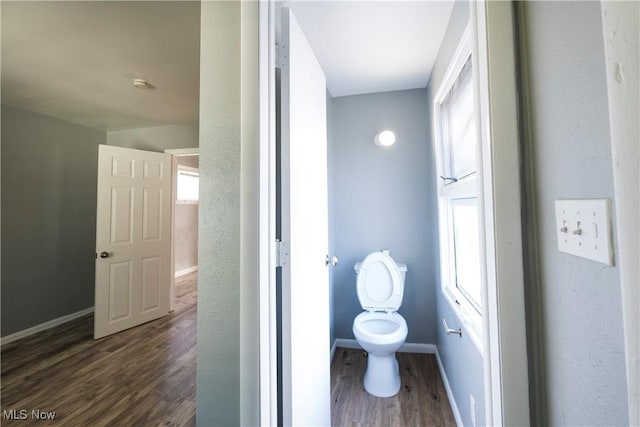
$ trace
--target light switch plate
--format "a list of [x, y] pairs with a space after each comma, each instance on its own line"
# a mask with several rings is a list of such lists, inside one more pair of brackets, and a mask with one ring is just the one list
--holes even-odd
[[613, 265], [613, 251], [610, 214], [610, 199], [564, 199], [555, 201], [556, 225], [556, 231], [559, 251], [592, 260], [608, 265]]

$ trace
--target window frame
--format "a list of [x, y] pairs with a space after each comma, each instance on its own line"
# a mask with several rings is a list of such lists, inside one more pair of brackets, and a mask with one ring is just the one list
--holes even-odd
[[179, 190], [180, 172], [186, 172], [186, 174], [193, 175], [197, 176], [199, 183], [199, 168], [178, 164], [176, 175], [176, 204], [181, 205], [195, 205], [199, 204], [199, 194], [197, 200], [179, 199]]
[[[472, 28], [469, 24], [463, 34], [451, 60], [433, 101], [433, 121], [434, 143], [436, 158], [436, 172], [438, 208], [440, 268], [441, 273], [440, 284], [442, 293], [461, 323], [469, 337], [481, 354], [483, 354], [483, 314], [487, 312], [482, 300], [479, 308], [457, 287], [456, 276], [452, 199], [476, 198], [478, 207], [478, 240], [481, 247], [485, 244], [481, 212], [485, 208], [480, 190], [481, 180], [479, 176], [481, 169], [480, 135], [478, 117], [475, 111], [479, 103], [474, 99], [474, 124], [476, 135], [476, 167], [474, 172], [458, 177], [447, 177], [446, 161], [450, 163], [450, 147], [444, 140], [443, 115], [441, 106], [447, 97], [467, 61], [471, 56], [472, 80], [478, 62], [472, 55]], [[485, 280], [481, 273], [480, 281], [481, 293], [484, 293]], [[487, 261], [483, 251], [479, 248], [481, 265]], [[476, 97], [476, 91], [472, 88], [474, 97]], [[452, 180], [446, 178], [457, 178]]]

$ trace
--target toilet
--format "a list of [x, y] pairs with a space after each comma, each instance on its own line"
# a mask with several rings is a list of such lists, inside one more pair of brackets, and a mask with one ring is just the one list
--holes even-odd
[[358, 298], [364, 311], [354, 319], [353, 332], [357, 341], [362, 348], [368, 352], [368, 359], [367, 368], [364, 379], [364, 388], [369, 394], [379, 397], [392, 397], [400, 391], [400, 380], [399, 369], [395, 354], [398, 349], [404, 344], [408, 331], [406, 321], [397, 311], [401, 305], [404, 291], [404, 285], [407, 268], [406, 264], [395, 262], [387, 250], [370, 253], [363, 261], [355, 264], [354, 269], [357, 275], [356, 285]]

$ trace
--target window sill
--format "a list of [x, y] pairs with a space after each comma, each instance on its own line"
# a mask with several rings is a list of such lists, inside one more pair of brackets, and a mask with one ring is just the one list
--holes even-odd
[[482, 357], [483, 354], [482, 327], [482, 317], [460, 292], [447, 288], [442, 289], [445, 298], [451, 307], [461, 325], [463, 335], [468, 336]]

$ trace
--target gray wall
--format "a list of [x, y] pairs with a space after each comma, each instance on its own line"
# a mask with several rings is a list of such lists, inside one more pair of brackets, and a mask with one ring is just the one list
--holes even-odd
[[[437, 317], [434, 321], [437, 328], [437, 345], [448, 379], [464, 425], [471, 425], [470, 394], [476, 400], [476, 420], [480, 425], [485, 418], [484, 401], [483, 359], [481, 354], [467, 335], [463, 333], [462, 339], [455, 335], [445, 335], [440, 319], [445, 318], [448, 324], [452, 328], [462, 327], [454, 311], [438, 285], [437, 290]], [[447, 30], [440, 49], [428, 86], [428, 94], [429, 118], [431, 119], [434, 96], [439, 87], [456, 48], [469, 19], [469, 6], [467, 2], [458, 1], [454, 6]], [[438, 266], [438, 283], [440, 283]]]
[[9, 334], [94, 306], [96, 194], [97, 178], [97, 146], [105, 141], [105, 133], [41, 115], [2, 106], [2, 245], [2, 277], [1, 281], [2, 317], [2, 337]]
[[541, 305], [543, 326], [532, 333], [542, 335], [545, 368], [547, 423], [551, 425], [626, 425], [628, 421], [620, 287], [618, 269], [558, 252], [555, 233], [554, 200], [561, 198], [610, 198], [614, 197], [607, 102], [603, 32], [599, 2], [529, 2], [524, 5], [524, 31], [528, 80], [530, 126], [534, 193], [528, 196], [535, 198]]
[[260, 212], [259, 195], [260, 181], [258, 156], [260, 149], [260, 121], [258, 48], [259, 2], [241, 2], [241, 26], [242, 30], [241, 45], [241, 82], [242, 92], [241, 97], [241, 216], [240, 321], [240, 426], [260, 426], [260, 386], [259, 381], [261, 353], [259, 347], [259, 284], [260, 245], [267, 243], [259, 239], [260, 228], [258, 221]]
[[[409, 331], [407, 339], [408, 343], [435, 343], [436, 337], [435, 265], [437, 260], [434, 250], [437, 236], [434, 185], [435, 175], [429, 141], [428, 114], [425, 89], [340, 97], [333, 99], [333, 133], [330, 144], [331, 185], [329, 191], [333, 198], [334, 230], [334, 249], [341, 262], [335, 269], [333, 306], [336, 337], [353, 339], [352, 327], [354, 318], [363, 311], [357, 298], [353, 266], [370, 252], [388, 248], [393, 258], [408, 265], [403, 302], [399, 312], [407, 321]], [[376, 133], [387, 128], [393, 129], [397, 136], [397, 143], [389, 148], [376, 146], [373, 141]]]
[[240, 187], [241, 183], [240, 106], [240, 2], [203, 1], [201, 5], [200, 116], [200, 205], [199, 228], [199, 260], [207, 260], [199, 264], [197, 322], [197, 424], [205, 426], [240, 425], [240, 383], [241, 379], [240, 342], [241, 305], [240, 300]]
[[[198, 204], [176, 204], [175, 211], [175, 232], [174, 236], [175, 242], [175, 272], [199, 265], [198, 264], [197, 252], [198, 246]], [[198, 156], [183, 156], [177, 158], [177, 164], [198, 168]]]
[[193, 148], [198, 147], [199, 135], [199, 127], [198, 123], [190, 123], [142, 128], [114, 131], [107, 131], [106, 144], [110, 145], [151, 151], [162, 152], [166, 149]]

